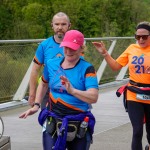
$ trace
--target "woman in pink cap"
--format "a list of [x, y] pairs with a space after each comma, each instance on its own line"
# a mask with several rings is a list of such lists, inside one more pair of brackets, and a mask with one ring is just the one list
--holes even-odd
[[[89, 104], [96, 103], [98, 98], [98, 83], [96, 73], [94, 67], [88, 62], [83, 59], [80, 55], [84, 49], [84, 37], [82, 33], [76, 30], [67, 31], [62, 42], [60, 46], [64, 48], [64, 53], [65, 57], [62, 57], [51, 60], [52, 59], [48, 60], [44, 68], [42, 79], [37, 89], [35, 103], [33, 107], [20, 115], [20, 118], [24, 118], [35, 113], [39, 110], [42, 99], [48, 87], [50, 88], [49, 95], [51, 102], [50, 110], [46, 109], [46, 108], [41, 111], [38, 118], [39, 122], [43, 127], [43, 146], [44, 150], [65, 150], [66, 148], [69, 150], [89, 150], [90, 144], [92, 140], [92, 135], [94, 131], [95, 119], [93, 115], [90, 110]], [[80, 127], [83, 120], [86, 122], [85, 128]]]

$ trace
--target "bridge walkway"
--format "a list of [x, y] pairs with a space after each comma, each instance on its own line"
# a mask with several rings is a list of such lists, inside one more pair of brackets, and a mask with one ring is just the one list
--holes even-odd
[[[122, 95], [119, 99], [115, 94], [116, 90], [119, 88], [119, 84], [118, 86], [110, 86], [100, 89], [99, 94], [99, 98], [97, 103], [93, 105], [93, 109], [92, 111], [96, 118], [96, 123], [95, 130], [93, 138], [93, 143], [91, 146], [90, 150], [130, 150], [131, 137], [132, 131], [131, 125], [129, 121], [128, 114], [125, 112], [122, 101]], [[29, 108], [29, 106], [25, 106], [21, 107], [17, 107], [12, 109], [1, 111], [0, 114], [2, 117], [4, 121], [5, 126], [5, 130], [4, 135], [9, 135], [11, 139], [11, 150], [42, 150], [42, 139], [41, 137], [42, 133], [42, 129], [37, 120], [38, 114], [38, 113], [25, 119], [20, 119], [18, 118], [19, 114], [20, 114]], [[145, 134], [144, 132], [143, 141], [143, 146], [147, 143]]]

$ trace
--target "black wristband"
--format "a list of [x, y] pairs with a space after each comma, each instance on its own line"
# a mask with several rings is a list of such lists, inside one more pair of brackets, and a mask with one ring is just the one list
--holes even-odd
[[34, 107], [35, 105], [38, 106], [40, 109], [40, 104], [38, 103], [34, 103]]

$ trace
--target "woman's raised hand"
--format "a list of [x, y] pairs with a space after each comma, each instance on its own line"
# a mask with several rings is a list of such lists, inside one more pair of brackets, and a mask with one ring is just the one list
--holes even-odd
[[101, 55], [106, 56], [108, 54], [106, 48], [105, 49], [105, 44], [102, 42], [92, 42], [92, 43]]

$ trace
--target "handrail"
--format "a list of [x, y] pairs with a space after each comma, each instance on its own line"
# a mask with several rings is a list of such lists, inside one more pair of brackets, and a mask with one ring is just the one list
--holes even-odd
[[[29, 82], [29, 78], [31, 71], [32, 61], [30, 65], [30, 66], [27, 71], [23, 78], [21, 83], [16, 92], [14, 95], [13, 100], [19, 100], [23, 99], [27, 90]], [[107, 40], [111, 41], [111, 44], [108, 50], [108, 54], [109, 52], [110, 56], [113, 51], [117, 42], [117, 40], [123, 40], [130, 39], [134, 39], [134, 37], [97, 37], [95, 38], [85, 38], [85, 42], [88, 41], [99, 41], [103, 40], [101, 41]], [[3, 42], [3, 44], [7, 43], [7, 44], [11, 43], [15, 44], [16, 43], [39, 43], [43, 41], [44, 40], [46, 39], [23, 39], [21, 40], [0, 40], [0, 44], [2, 44]], [[101, 79], [105, 69], [106, 69], [107, 64], [105, 60], [103, 60], [99, 67], [97, 71], [98, 81], [99, 83]], [[128, 68], [129, 67], [124, 67], [126, 68], [122, 68], [118, 75], [117, 74], [116, 81], [119, 80], [123, 80], [124, 77]]]
[[[0, 40], [0, 43], [31, 43], [40, 42], [46, 39], [21, 39], [19, 40]], [[85, 38], [86, 41], [90, 41], [93, 40], [91, 41], [98, 40], [112, 40], [127, 39], [134, 39], [134, 37], [98, 37], [96, 38]]]

